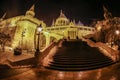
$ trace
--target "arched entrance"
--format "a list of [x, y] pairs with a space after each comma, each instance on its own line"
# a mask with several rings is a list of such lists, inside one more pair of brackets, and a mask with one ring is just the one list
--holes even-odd
[[50, 37], [50, 43], [55, 42], [58, 40], [54, 37]]
[[42, 32], [40, 38], [40, 49], [42, 49], [46, 47], [46, 41], [45, 34], [44, 36]]

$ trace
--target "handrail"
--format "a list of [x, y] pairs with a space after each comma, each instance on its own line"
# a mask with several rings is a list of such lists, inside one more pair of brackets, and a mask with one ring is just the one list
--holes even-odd
[[103, 53], [105, 55], [111, 58], [114, 62], [119, 61], [119, 51], [117, 50], [115, 50], [109, 47], [105, 44], [101, 42], [97, 42], [97, 43], [94, 42], [89, 39], [82, 38], [83, 41], [87, 42], [88, 45], [92, 47], [96, 47], [100, 49]]
[[42, 50], [39, 57], [39, 63], [42, 64], [43, 60], [48, 54], [50, 50], [54, 47], [56, 43], [54, 42], [53, 41], [50, 45]]
[[40, 55], [39, 60], [39, 61], [42, 66], [44, 58], [48, 55], [50, 51], [54, 46], [59, 44], [60, 43], [62, 39], [61, 39], [57, 42], [52, 42], [49, 46], [42, 50]]

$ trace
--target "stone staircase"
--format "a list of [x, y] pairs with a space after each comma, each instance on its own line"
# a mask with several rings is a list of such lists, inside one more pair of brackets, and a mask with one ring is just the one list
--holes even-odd
[[80, 71], [89, 70], [96, 69], [108, 66], [114, 63], [110, 58], [106, 56], [102, 53], [100, 52], [98, 48], [92, 47], [91, 48], [88, 44], [87, 46], [87, 43], [80, 40], [73, 40], [71, 41], [64, 41], [62, 42], [62, 46], [58, 48], [58, 50], [54, 56], [53, 57], [53, 61], [49, 63], [49, 66], [44, 66], [48, 69], [58, 70], [63, 71]]

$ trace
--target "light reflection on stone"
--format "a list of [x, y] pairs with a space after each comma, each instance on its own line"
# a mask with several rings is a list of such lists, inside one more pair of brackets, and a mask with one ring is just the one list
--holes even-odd
[[[118, 64], [114, 64], [114, 65], [99, 69], [94, 70], [82, 71], [75, 72], [73, 71], [61, 71], [51, 70], [43, 68], [44, 69], [40, 68], [32, 68], [20, 74], [17, 74], [18, 71], [19, 73], [19, 71], [21, 72], [21, 70], [19, 70], [19, 69], [14, 71], [15, 70], [11, 70], [10, 76], [11, 74], [15, 74], [12, 72], [16, 72], [16, 74], [16, 75], [12, 76], [13, 77], [9, 77], [5, 80], [23, 80], [21, 79], [26, 80], [120, 80], [120, 63], [116, 63]], [[0, 73], [1, 77], [3, 74], [4, 73]], [[8, 73], [7, 75], [9, 75]]]
[[57, 47], [59, 46], [55, 46], [55, 48], [54, 46], [52, 50], [50, 50], [49, 54], [45, 57], [42, 63], [43, 63], [43, 66], [49, 66], [49, 63], [53, 61], [53, 57], [57, 50]]
[[78, 75], [79, 78], [83, 77], [82, 76], [82, 72], [79, 72]]
[[96, 79], [99, 80], [99, 78], [100, 78], [102, 74], [101, 73], [102, 70], [100, 69], [99, 68]]
[[64, 72], [59, 72], [58, 74], [58, 78], [61, 79], [63, 79], [65, 75]]
[[115, 76], [111, 76], [113, 77], [109, 80], [117, 80]]

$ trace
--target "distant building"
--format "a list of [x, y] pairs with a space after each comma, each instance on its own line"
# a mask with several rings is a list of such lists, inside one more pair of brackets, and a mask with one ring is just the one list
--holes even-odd
[[81, 37], [89, 34], [93, 34], [95, 30], [94, 29], [93, 27], [84, 26], [79, 20], [78, 24], [76, 24], [75, 20], [71, 21], [63, 14], [62, 10], [61, 9], [60, 15], [55, 21], [55, 23], [53, 20], [52, 26], [48, 27], [47, 27], [44, 29], [48, 32], [53, 32], [60, 35], [64, 36], [64, 38], [74, 39], [81, 38]]

